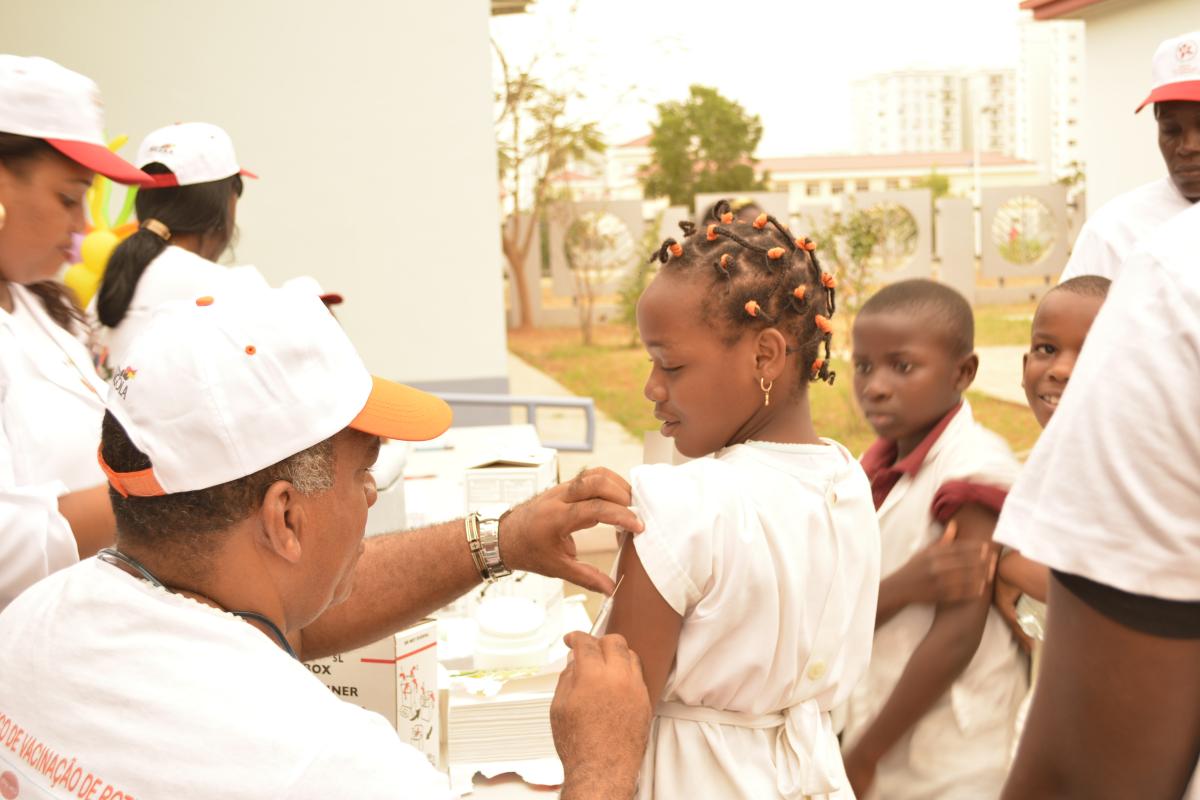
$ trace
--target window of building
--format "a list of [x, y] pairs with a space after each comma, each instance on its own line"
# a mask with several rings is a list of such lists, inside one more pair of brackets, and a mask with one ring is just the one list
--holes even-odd
[[885, 183], [886, 189], [890, 191], [899, 190], [901, 187], [899, 179], [895, 178], [888, 178]]
[[820, 192], [820, 186], [819, 182], [807, 182], [805, 185], [805, 192], [807, 196], [817, 196]]
[[854, 192], [864, 192], [868, 191], [869, 187], [868, 181], [862, 179], [854, 181]]
[[830, 190], [833, 195], [842, 194], [845, 190], [845, 182], [841, 181], [833, 181], [832, 180]]

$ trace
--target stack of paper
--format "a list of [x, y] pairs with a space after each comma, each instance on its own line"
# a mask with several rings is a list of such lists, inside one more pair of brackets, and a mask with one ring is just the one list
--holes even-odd
[[471, 695], [457, 688], [450, 693], [447, 720], [447, 754], [450, 764], [476, 764], [557, 758], [550, 727], [549, 711], [558, 675], [551, 674], [507, 681], [496, 695], [488, 697]]

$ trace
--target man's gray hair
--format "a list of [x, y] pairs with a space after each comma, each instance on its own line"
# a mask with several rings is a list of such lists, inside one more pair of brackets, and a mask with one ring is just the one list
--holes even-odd
[[[189, 554], [201, 558], [212, 550], [212, 537], [244, 520], [260, 506], [269, 487], [279, 481], [287, 481], [301, 494], [310, 495], [331, 489], [335, 481], [335, 460], [333, 436], [246, 477], [204, 489], [152, 497], [123, 497], [110, 487], [109, 493], [120, 538], [160, 548], [182, 548]], [[106, 412], [102, 426], [101, 450], [105, 460], [116, 472], [129, 472], [149, 468], [150, 461], [131, 441], [115, 417]]]

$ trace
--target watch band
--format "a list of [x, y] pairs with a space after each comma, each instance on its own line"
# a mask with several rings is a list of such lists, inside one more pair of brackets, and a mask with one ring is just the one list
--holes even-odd
[[479, 540], [481, 545], [483, 559], [486, 566], [489, 582], [508, 576], [512, 571], [505, 566], [500, 550], [499, 535], [499, 528], [500, 520], [496, 518], [478, 519]]
[[464, 526], [466, 538], [473, 563], [482, 580], [490, 582], [488, 569], [483, 556], [483, 552], [479, 529], [479, 514], [471, 513], [464, 519]]

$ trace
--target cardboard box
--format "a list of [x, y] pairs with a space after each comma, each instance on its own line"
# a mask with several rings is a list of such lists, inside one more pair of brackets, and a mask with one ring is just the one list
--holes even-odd
[[485, 516], [501, 514], [509, 508], [555, 485], [558, 481], [557, 452], [550, 448], [539, 447], [502, 453], [467, 468], [464, 479], [467, 513], [477, 512]]
[[401, 739], [424, 753], [435, 767], [440, 768], [440, 727], [437, 676], [437, 629], [435, 620], [427, 620], [383, 640], [343, 654], [306, 663], [307, 667], [332, 691], [342, 699], [384, 716], [396, 729]]

